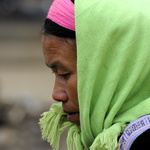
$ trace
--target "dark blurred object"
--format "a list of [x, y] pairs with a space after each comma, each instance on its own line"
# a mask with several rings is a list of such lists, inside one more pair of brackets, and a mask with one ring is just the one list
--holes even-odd
[[7, 126], [1, 126], [0, 129], [0, 150], [51, 150], [51, 149], [49, 145], [46, 141], [41, 140], [41, 136], [37, 120], [29, 120], [27, 121], [26, 121], [22, 124], [18, 126], [11, 126], [5, 125]]
[[37, 18], [42, 16], [46, 14], [48, 9], [52, 2], [52, 0], [0, 0], [0, 15], [22, 15], [30, 17], [35, 17]]
[[21, 124], [25, 120], [31, 118], [31, 119], [35, 119], [39, 118], [41, 113], [43, 112], [46, 107], [47, 106], [42, 105], [42, 102], [37, 99], [34, 96], [28, 95], [24, 96], [23, 96], [17, 101], [13, 103], [4, 103], [6, 104], [1, 103], [0, 108], [0, 125], [7, 124], [13, 125], [17, 125]]
[[39, 107], [38, 108], [39, 102], [34, 100], [33, 101], [33, 97], [28, 96], [26, 97], [22, 97], [23, 99], [17, 102], [13, 103], [0, 103], [0, 150], [35, 150], [33, 149], [40, 150], [49, 150], [51, 149], [48, 143], [42, 140], [41, 139], [41, 132], [39, 127], [38, 122], [40, 116]]
[[19, 6], [20, 0], [0, 0], [0, 13], [6, 15], [13, 13], [16, 11], [18, 6]]

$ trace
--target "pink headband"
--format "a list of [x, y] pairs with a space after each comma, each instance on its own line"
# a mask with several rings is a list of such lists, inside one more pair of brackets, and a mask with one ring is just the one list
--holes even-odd
[[74, 6], [73, 2], [70, 1], [72, 0], [54, 0], [54, 2], [53, 2], [51, 7], [50, 8], [48, 13], [47, 18], [52, 20], [52, 21], [65, 28], [75, 31], [75, 23], [74, 10]]

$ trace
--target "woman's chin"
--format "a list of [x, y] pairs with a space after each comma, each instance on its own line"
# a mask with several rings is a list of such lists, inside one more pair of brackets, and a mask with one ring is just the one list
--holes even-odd
[[77, 124], [75, 125], [80, 126], [80, 124], [79, 113], [75, 113], [71, 114], [68, 114], [67, 116], [67, 120], [72, 123]]

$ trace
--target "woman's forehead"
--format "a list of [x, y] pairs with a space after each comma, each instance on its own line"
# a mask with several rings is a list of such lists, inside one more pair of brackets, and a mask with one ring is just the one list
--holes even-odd
[[67, 43], [66, 40], [58, 37], [58, 38], [54, 36], [43, 36], [42, 41], [42, 45], [43, 53], [45, 58], [45, 62], [49, 67], [54, 62], [63, 62], [68, 64], [70, 63], [75, 64], [76, 62], [76, 52], [75, 48], [76, 50], [75, 44], [71, 41], [69, 39]]
[[57, 46], [61, 46], [59, 47], [64, 46], [69, 47], [70, 46], [75, 47], [76, 45], [76, 43], [75, 39], [67, 38], [60, 37], [49, 34], [45, 34], [47, 35], [43, 35], [42, 38], [42, 46], [48, 46], [49, 47], [54, 45]]

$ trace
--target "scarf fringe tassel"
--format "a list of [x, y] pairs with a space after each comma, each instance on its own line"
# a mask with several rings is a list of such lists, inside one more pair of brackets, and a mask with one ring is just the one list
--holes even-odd
[[104, 129], [104, 131], [97, 136], [92, 145], [90, 148], [90, 150], [116, 150], [118, 146], [118, 137], [125, 127], [126, 125], [123, 123], [117, 123], [115, 124], [109, 128], [108, 129]]
[[59, 145], [60, 137], [63, 131], [70, 127], [69, 132], [68, 130], [67, 142], [68, 150], [83, 150], [83, 147], [81, 143], [80, 135], [80, 131], [77, 126], [71, 123], [66, 120], [66, 114], [63, 112], [62, 107], [60, 104], [53, 104], [50, 109], [50, 111], [46, 112], [43, 113], [39, 123], [42, 131], [42, 137], [43, 139], [48, 141], [54, 150], [59, 150]]

